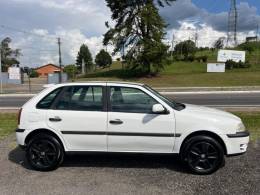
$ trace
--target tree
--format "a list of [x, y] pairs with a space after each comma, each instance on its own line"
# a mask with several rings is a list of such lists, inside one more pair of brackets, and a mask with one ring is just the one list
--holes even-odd
[[253, 53], [251, 52], [258, 50], [259, 47], [260, 49], [260, 43], [259, 41], [257, 42], [248, 42], [240, 43], [242, 44], [238, 45], [238, 49], [240, 49], [248, 51], [249, 53]]
[[91, 54], [89, 50], [87, 45], [86, 44], [82, 44], [78, 53], [77, 59], [76, 60], [76, 64], [82, 68], [83, 60], [85, 65], [85, 69], [87, 72], [90, 71], [93, 67], [93, 59]]
[[122, 58], [126, 60], [129, 67], [133, 69], [139, 69], [146, 74], [150, 74], [152, 70], [156, 72], [163, 68], [163, 63], [167, 55], [168, 46], [163, 43], [162, 41], [165, 35], [166, 24], [158, 13], [158, 6], [162, 7], [166, 4], [169, 5], [173, 0], [140, 0], [136, 1], [122, 0], [105, 0], [112, 13], [112, 19], [117, 22], [114, 27], [109, 26], [108, 22], [106, 22], [106, 26], [110, 29], [105, 33], [103, 41], [104, 45], [112, 44], [115, 46], [114, 53], [124, 51], [126, 51], [126, 55]]
[[177, 55], [180, 54], [178, 55], [183, 55], [185, 59], [186, 60], [187, 60], [189, 56], [193, 56], [195, 54], [196, 50], [196, 46], [194, 42], [190, 40], [186, 40], [186, 41], [181, 42], [176, 45], [174, 49], [174, 50]]
[[31, 78], [35, 78], [39, 77], [39, 76], [38, 72], [33, 69], [32, 68], [29, 75]]
[[14, 49], [10, 48], [10, 43], [12, 42], [11, 38], [7, 37], [1, 41], [1, 46], [0, 48], [2, 68], [3, 71], [7, 71], [8, 67], [15, 64], [19, 64], [20, 63], [17, 59], [20, 55], [21, 57], [21, 50], [19, 49]]
[[74, 80], [76, 75], [78, 72], [78, 71], [77, 67], [73, 64], [69, 65], [68, 65], [64, 67], [64, 72], [68, 74], [68, 77], [72, 80]]
[[217, 40], [216, 40], [213, 47], [216, 49], [223, 49], [224, 47], [224, 39], [226, 38], [222, 37], [221, 37]]
[[96, 56], [95, 61], [95, 62], [98, 66], [103, 67], [110, 66], [112, 63], [112, 58], [108, 52], [107, 52], [103, 49], [101, 50], [100, 51]]

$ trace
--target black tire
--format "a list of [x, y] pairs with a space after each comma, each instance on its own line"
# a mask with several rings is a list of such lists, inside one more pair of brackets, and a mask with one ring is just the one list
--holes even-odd
[[183, 144], [185, 144], [181, 152], [181, 156], [183, 161], [187, 164], [188, 168], [194, 173], [202, 175], [210, 174], [214, 172], [220, 168], [224, 163], [224, 152], [223, 148], [219, 142], [213, 138], [208, 136], [194, 136], [188, 140]]
[[56, 169], [63, 161], [64, 155], [64, 151], [62, 146], [60, 142], [54, 137], [50, 135], [42, 133], [40, 133], [32, 138], [29, 142], [26, 148], [26, 157], [31, 167], [39, 171], [50, 171]]

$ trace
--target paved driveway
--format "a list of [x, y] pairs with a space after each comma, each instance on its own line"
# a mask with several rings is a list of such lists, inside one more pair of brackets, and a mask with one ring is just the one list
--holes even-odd
[[176, 157], [162, 156], [138, 155], [84, 155], [76, 155], [67, 157], [62, 167], [52, 172], [37, 172], [30, 169], [24, 158], [24, 152], [16, 147], [14, 134], [0, 142], [0, 194], [24, 194], [28, 195], [43, 194], [106, 194], [172, 194], [176, 195], [185, 194], [260, 194], [260, 145], [251, 143], [248, 153], [242, 156], [227, 158], [225, 166], [217, 172], [208, 176], [199, 176], [189, 174], [181, 164]]

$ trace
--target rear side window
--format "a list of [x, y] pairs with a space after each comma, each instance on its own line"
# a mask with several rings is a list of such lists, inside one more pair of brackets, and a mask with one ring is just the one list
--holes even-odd
[[66, 89], [62, 95], [57, 101], [56, 106], [55, 104], [55, 109], [60, 110], [68, 110], [89, 111], [102, 111], [103, 109], [103, 98], [102, 87], [100, 86], [73, 86], [75, 87], [70, 87]]
[[57, 89], [56, 89], [43, 98], [36, 106], [36, 108], [41, 109], [49, 109], [57, 96], [60, 92], [62, 89], [63, 88], [59, 88]]

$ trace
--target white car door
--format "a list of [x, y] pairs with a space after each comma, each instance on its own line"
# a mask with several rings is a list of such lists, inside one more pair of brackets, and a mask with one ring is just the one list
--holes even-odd
[[65, 88], [57, 98], [54, 103], [54, 105], [47, 113], [47, 122], [49, 127], [57, 131], [61, 132], [65, 141], [67, 148], [71, 151], [107, 151], [107, 137], [106, 133], [107, 123], [107, 114], [106, 109], [104, 104], [104, 100], [103, 96], [104, 86], [92, 85], [85, 85], [79, 86], [70, 86]]
[[175, 123], [174, 112], [170, 109], [168, 113], [154, 114], [152, 112], [152, 105], [160, 103], [141, 89], [141, 88], [118, 86], [110, 86], [110, 98], [108, 112], [108, 151], [117, 152], [157, 152], [168, 153], [172, 152], [175, 138]]

